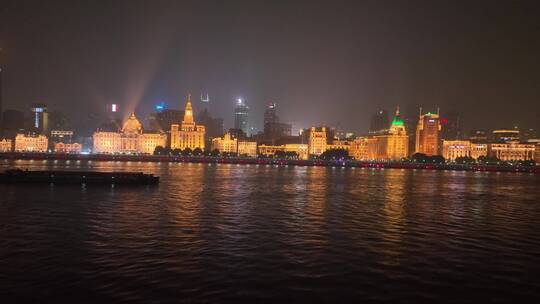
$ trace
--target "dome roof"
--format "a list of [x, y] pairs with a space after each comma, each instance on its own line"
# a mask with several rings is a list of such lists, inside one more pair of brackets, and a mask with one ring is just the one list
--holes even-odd
[[393, 120], [391, 125], [394, 126], [404, 126], [404, 122], [398, 114], [397, 116], [395, 116]]
[[124, 124], [122, 130], [122, 132], [127, 133], [142, 133], [142, 125], [138, 119], [136, 117], [134, 113], [132, 113], [128, 119]]
[[400, 115], [399, 105], [396, 109], [395, 115], [392, 121], [391, 126], [404, 126], [404, 122]]

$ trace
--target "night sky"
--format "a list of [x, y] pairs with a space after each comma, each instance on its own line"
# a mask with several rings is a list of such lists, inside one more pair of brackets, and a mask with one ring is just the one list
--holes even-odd
[[379, 108], [392, 109], [397, 105], [415, 112], [417, 104], [435, 112], [439, 105], [442, 114], [452, 111], [461, 112], [465, 128], [496, 128], [516, 126], [540, 129], [540, 11], [538, 1], [227, 1], [4, 1], [0, 6], [0, 58], [4, 71], [4, 107], [25, 110], [33, 103], [40, 102], [68, 114], [76, 126], [88, 113], [104, 111], [106, 103], [119, 103], [126, 112], [134, 110], [143, 117], [150, 113], [153, 103], [163, 99], [176, 109], [184, 105], [185, 95], [190, 91], [197, 99], [201, 91], [208, 91], [212, 100], [211, 112], [224, 118], [226, 127], [232, 127], [234, 99], [244, 97], [252, 111], [250, 122], [261, 129], [264, 105], [270, 100], [277, 103], [282, 120], [293, 123], [295, 129], [321, 123], [356, 131], [367, 131], [370, 116]]

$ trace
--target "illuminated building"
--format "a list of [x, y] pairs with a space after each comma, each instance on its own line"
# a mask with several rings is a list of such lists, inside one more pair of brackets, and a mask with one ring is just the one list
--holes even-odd
[[538, 143], [536, 144], [535, 153], [535, 160], [536, 164], [540, 165], [540, 143]]
[[368, 151], [370, 151], [369, 145], [376, 145], [376, 147], [371, 149], [371, 151], [375, 150], [374, 160], [398, 160], [408, 156], [408, 140], [409, 138], [407, 134], [405, 124], [399, 113], [399, 107], [398, 107], [387, 134], [374, 136], [374, 140], [368, 142]]
[[217, 150], [221, 153], [236, 153], [240, 156], [257, 157], [257, 143], [253, 141], [249, 141], [239, 140], [235, 138], [228, 133], [221, 138], [214, 138], [212, 141], [212, 150]]
[[220, 137], [212, 139], [212, 150], [217, 150], [221, 153], [238, 153], [238, 139], [236, 138], [231, 137], [231, 133], [226, 133], [221, 139]]
[[167, 136], [162, 133], [144, 133], [139, 136], [138, 146], [137, 153], [148, 154], [153, 154], [157, 146], [166, 147], [167, 143]]
[[124, 124], [121, 133], [121, 149], [122, 153], [138, 153], [138, 148], [139, 136], [142, 135], [143, 131], [142, 125], [139, 120], [135, 116], [133, 112]]
[[286, 144], [282, 145], [258, 145], [259, 154], [269, 157], [274, 156], [276, 152], [295, 152], [298, 156], [299, 159], [306, 160], [310, 157], [308, 152], [309, 148], [307, 144]]
[[285, 145], [268, 145], [262, 144], [258, 146], [259, 152], [259, 154], [267, 157], [271, 157], [275, 155], [276, 152], [281, 151], [285, 152]]
[[[355, 139], [352, 143], [349, 151], [349, 155], [355, 159], [360, 161], [383, 160], [388, 160], [387, 152], [387, 143], [386, 139], [381, 140], [379, 137], [362, 137]], [[408, 142], [407, 144], [407, 150], [408, 148]]]
[[188, 95], [188, 100], [187, 98], [184, 114], [184, 119], [180, 125], [176, 124], [171, 125], [171, 149], [179, 149], [183, 150], [187, 148], [193, 150], [197, 148], [204, 150], [205, 146], [205, 126], [201, 125], [196, 125], [194, 118], [192, 105], [191, 100], [191, 95]]
[[457, 158], [462, 157], [471, 157], [471, 142], [464, 140], [443, 140], [442, 151], [443, 149], [442, 156], [447, 160], [453, 161]]
[[487, 156], [488, 154], [488, 144], [482, 143], [477, 143], [471, 142], [470, 155], [471, 158], [476, 159], [477, 159], [482, 156]]
[[[399, 108], [398, 108], [392, 121], [389, 129], [387, 125], [384, 129], [385, 131], [380, 130], [379, 135], [367, 137], [361, 137], [356, 139], [350, 143], [349, 154], [357, 160], [399, 160], [408, 156], [409, 146], [409, 139], [404, 122], [400, 115]], [[380, 134], [384, 132], [386, 134]]]
[[366, 137], [359, 137], [354, 140], [351, 144], [351, 146], [349, 150], [349, 155], [355, 159], [358, 160], [365, 160], [369, 159], [368, 154], [368, 140], [370, 140]]
[[12, 140], [8, 139], [2, 139], [4, 140], [0, 140], [0, 152], [11, 152], [13, 147], [13, 143]]
[[52, 130], [50, 133], [50, 138], [49, 136], [50, 141], [56, 143], [60, 142], [65, 143], [71, 143], [73, 138], [74, 132], [70, 130]]
[[494, 141], [500, 143], [510, 142], [519, 141], [520, 139], [520, 131], [516, 129], [503, 129], [499, 130], [493, 130], [492, 133]]
[[237, 143], [238, 151], [238, 155], [241, 156], [256, 157], [257, 155], [257, 143], [254, 141], [238, 141]]
[[351, 142], [347, 140], [334, 139], [331, 144], [327, 144], [327, 150], [334, 149], [340, 149], [349, 150], [351, 145]]
[[311, 155], [319, 155], [323, 153], [327, 150], [327, 127], [312, 127], [309, 131], [309, 141], [308, 139], [309, 153]]
[[497, 158], [503, 161], [511, 161], [530, 160], [534, 160], [535, 148], [535, 144], [526, 144], [515, 141], [514, 142], [498, 143], [492, 143], [490, 146], [489, 155]]
[[48, 138], [44, 135], [32, 133], [30, 134], [17, 134], [15, 138], [15, 152], [47, 152], [48, 146]]
[[33, 122], [32, 124], [34, 131], [40, 134], [44, 134], [44, 135], [48, 134], [49, 128], [49, 115], [47, 110], [47, 106], [42, 104], [35, 104], [31, 109], [31, 110], [33, 114]]
[[242, 130], [245, 134], [249, 134], [248, 117], [249, 111], [249, 107], [248, 107], [243, 99], [239, 98], [237, 101], [234, 114], [235, 119], [234, 120], [234, 128]]
[[93, 134], [93, 153], [100, 154], [111, 154], [122, 153], [122, 133], [118, 132], [98, 131]]
[[58, 142], [54, 144], [54, 151], [57, 153], [76, 154], [80, 154], [82, 149], [82, 145], [78, 143], [68, 143]]
[[94, 133], [93, 138], [93, 152], [97, 153], [114, 154], [118, 153], [135, 154], [152, 154], [157, 146], [166, 147], [166, 135], [162, 133], [143, 133], [142, 125], [133, 113], [131, 114], [120, 132], [107, 132], [99, 131]]
[[415, 153], [422, 153], [428, 155], [428, 156], [439, 155], [439, 145], [441, 126], [439, 114], [433, 114], [428, 112], [427, 114], [421, 114], [421, 111], [416, 131], [416, 140]]

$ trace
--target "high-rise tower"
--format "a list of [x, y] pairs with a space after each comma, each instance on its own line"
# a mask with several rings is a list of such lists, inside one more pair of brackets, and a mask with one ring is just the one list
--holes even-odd
[[439, 112], [438, 110], [436, 115], [429, 112], [426, 114], [422, 114], [422, 110], [420, 108], [420, 115], [416, 131], [416, 136], [415, 153], [422, 153], [428, 155], [428, 156], [439, 155], [440, 138], [441, 126]]
[[264, 113], [264, 123], [265, 127], [267, 124], [275, 123], [279, 122], [279, 119], [276, 112], [276, 104], [272, 102], [268, 102], [267, 107]]
[[33, 119], [32, 124], [34, 131], [40, 134], [47, 135], [48, 137], [49, 127], [49, 115], [48, 110], [46, 105], [42, 104], [36, 104], [32, 106], [31, 110], [33, 114]]
[[276, 104], [272, 102], [269, 102], [266, 109], [264, 113], [264, 140], [268, 141], [270, 144], [274, 145], [277, 140], [284, 137], [291, 136], [291, 131], [292, 127], [291, 124], [281, 123], [278, 116], [276, 112]]
[[237, 101], [234, 114], [235, 118], [235, 129], [239, 129], [241, 130], [246, 134], [248, 134], [249, 129], [248, 125], [248, 121], [249, 107], [248, 107], [243, 99], [239, 98]]
[[200, 98], [201, 111], [203, 110], [210, 111], [210, 100], [208, 92], [204, 95], [205, 94], [201, 93]]
[[384, 133], [388, 128], [389, 123], [388, 114], [387, 110], [383, 109], [374, 114], [371, 119], [369, 132], [373, 134], [382, 133]]

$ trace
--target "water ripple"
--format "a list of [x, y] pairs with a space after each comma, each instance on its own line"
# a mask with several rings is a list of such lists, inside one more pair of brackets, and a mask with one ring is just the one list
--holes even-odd
[[[366, 301], [415, 303], [424, 301], [443, 303], [506, 302], [539, 299], [540, 247], [540, 179], [537, 175], [431, 171], [334, 169], [326, 168], [136, 163], [93, 162], [89, 164], [70, 165], [69, 169], [144, 171], [159, 174], [163, 180], [158, 187], [127, 188], [0, 185], [0, 270], [0, 293], [5, 302], [137, 302], [146, 303], [271, 301], [276, 302], [339, 302]], [[16, 165], [37, 169], [67, 166], [56, 162], [17, 162]], [[3, 162], [2, 166], [9, 167], [16, 163]]]

